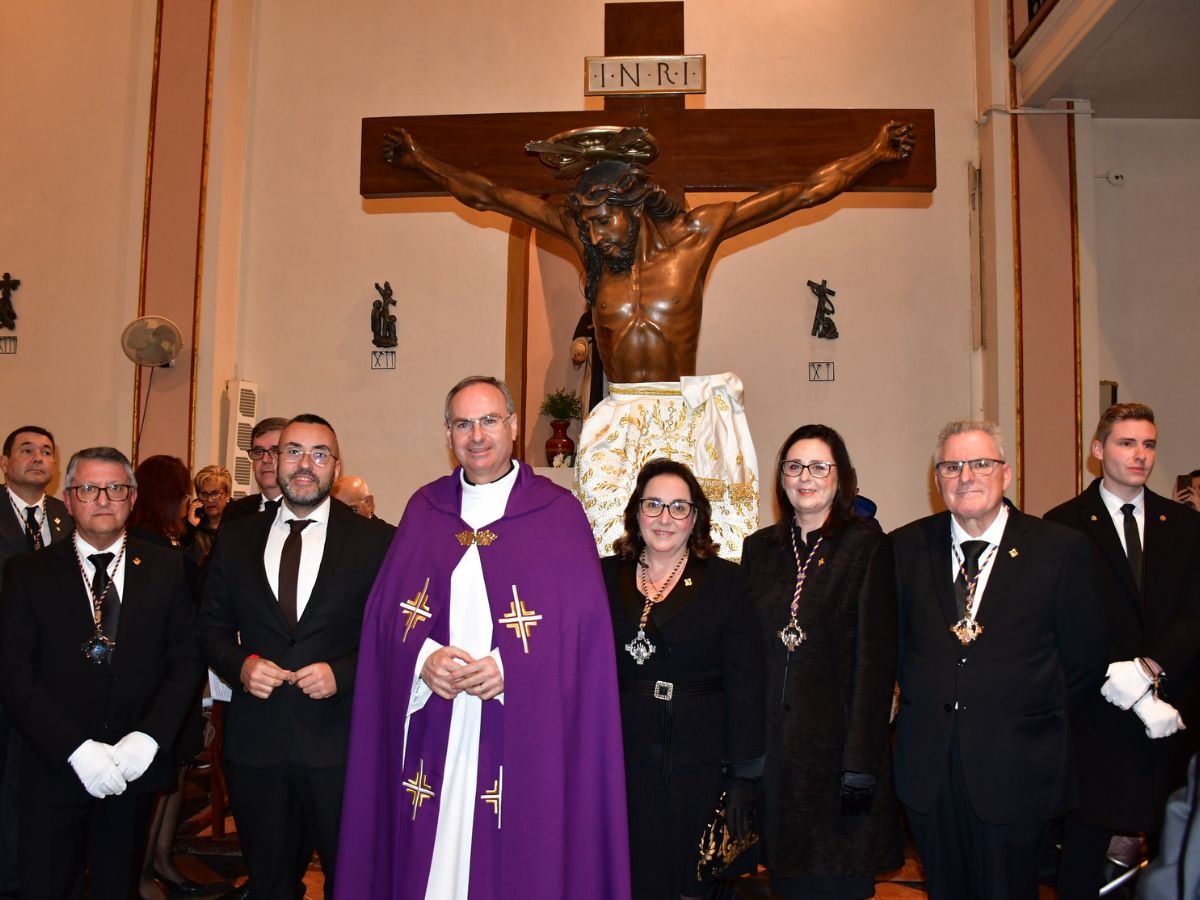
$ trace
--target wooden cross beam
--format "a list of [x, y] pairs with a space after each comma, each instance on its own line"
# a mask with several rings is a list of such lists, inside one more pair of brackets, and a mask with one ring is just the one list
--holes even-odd
[[[523, 150], [526, 143], [572, 129], [601, 125], [646, 127], [659, 143], [661, 155], [650, 167], [657, 182], [676, 190], [715, 192], [757, 191], [802, 179], [821, 165], [864, 148], [888, 120], [913, 122], [916, 148], [908, 160], [877, 166], [865, 174], [850, 190], [869, 191], [931, 191], [936, 187], [934, 111], [913, 109], [685, 109], [682, 95], [606, 98], [604, 110], [527, 113], [378, 117], [362, 119], [360, 191], [365, 199], [445, 195], [417, 171], [390, 166], [382, 156], [383, 136], [396, 127], [405, 127], [429, 154], [463, 170], [477, 172], [502, 185], [541, 195], [564, 193], [571, 183], [554, 178], [554, 171]], [[606, 3], [605, 55], [677, 54], [683, 52], [683, 3]]]

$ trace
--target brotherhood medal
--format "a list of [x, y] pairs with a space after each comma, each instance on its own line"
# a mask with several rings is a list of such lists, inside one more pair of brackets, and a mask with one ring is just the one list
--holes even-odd
[[641, 581], [641, 592], [646, 599], [639, 623], [637, 635], [623, 647], [640, 667], [656, 652], [656, 648], [646, 635], [645, 629], [652, 606], [661, 601], [689, 556], [689, 550], [686, 546], [667, 579], [657, 589], [650, 580], [648, 574], [648, 565], [644, 548], [638, 563]]
[[793, 653], [807, 638], [807, 634], [799, 627], [797, 618], [799, 601], [807, 575], [807, 571], [823, 541], [823, 535], [819, 538], [810, 551], [806, 560], [801, 565], [799, 550], [796, 542], [795, 529], [790, 529], [794, 554], [797, 566], [797, 576], [794, 594], [789, 611], [790, 615], [788, 624], [778, 631], [777, 635], [788, 653]]
[[967, 580], [965, 566], [965, 558], [960, 565], [960, 570], [966, 583], [965, 615], [949, 629], [959, 641], [963, 647], [967, 647], [983, 634], [984, 628], [975, 618], [975, 596], [980, 575], [998, 548], [998, 545], [992, 547], [980, 565], [979, 570], [974, 577]]
[[[102, 626], [102, 614], [103, 602], [113, 585], [115, 580], [110, 577], [99, 597], [93, 595], [93, 615], [95, 626], [95, 633], [80, 645], [80, 650], [85, 660], [96, 665], [111, 663], [117, 642], [104, 634]], [[121, 548], [116, 558], [115, 570], [120, 565], [125, 549], [125, 539], [123, 536]], [[76, 555], [81, 574], [87, 584], [86, 574], [76, 545]], [[89, 594], [93, 593], [89, 585]]]

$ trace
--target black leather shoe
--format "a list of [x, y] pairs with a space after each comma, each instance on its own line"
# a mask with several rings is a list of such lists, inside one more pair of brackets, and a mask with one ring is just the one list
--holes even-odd
[[170, 879], [155, 869], [155, 876], [166, 888], [169, 894], [174, 897], [182, 897], [193, 896], [208, 893], [210, 889], [208, 885], [202, 884], [186, 877], [181, 881]]

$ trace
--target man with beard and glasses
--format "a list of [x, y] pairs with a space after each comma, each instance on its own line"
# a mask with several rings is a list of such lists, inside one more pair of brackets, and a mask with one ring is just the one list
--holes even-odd
[[385, 137], [384, 156], [391, 164], [415, 169], [470, 208], [503, 213], [571, 244], [585, 264], [585, 293], [595, 326], [594, 336], [610, 386], [609, 396], [589, 414], [582, 431], [576, 470], [576, 492], [583, 502], [602, 555], [612, 553], [611, 542], [623, 534], [623, 512], [641, 466], [652, 457], [667, 456], [692, 468], [712, 503], [711, 532], [725, 558], [739, 559], [742, 539], [758, 528], [758, 481], [756, 456], [744, 416], [741, 381], [732, 373], [697, 377], [696, 361], [705, 277], [722, 241], [836, 197], [877, 164], [906, 159], [913, 149], [912, 125], [890, 121], [867, 148], [817, 169], [804, 181], [777, 186], [745, 198], [686, 208], [652, 180], [643, 167], [610, 157], [586, 169], [562, 204], [498, 185], [477, 173], [464, 171], [430, 156], [401, 128]]
[[274, 459], [283, 501], [275, 515], [251, 516], [224, 524], [210, 562], [197, 632], [211, 668], [232, 685], [239, 686], [230, 705], [223, 746], [231, 803], [255, 897], [291, 900], [302, 872], [302, 848], [316, 847], [326, 876], [326, 897], [332, 892], [359, 638], [365, 601], [390, 539], [389, 529], [330, 500], [331, 485], [341, 472], [337, 437], [331, 425], [318, 415], [306, 414], [293, 418], [280, 433]]

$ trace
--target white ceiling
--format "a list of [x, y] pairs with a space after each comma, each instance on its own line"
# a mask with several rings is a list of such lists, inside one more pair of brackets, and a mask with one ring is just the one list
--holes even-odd
[[1057, 78], [1054, 93], [1057, 97], [1091, 99], [1095, 116], [1125, 118], [1200, 118], [1200, 0], [1143, 0], [1130, 8], [1126, 4], [1127, 15], [1105, 38], [1087, 52], [1065, 59]]

